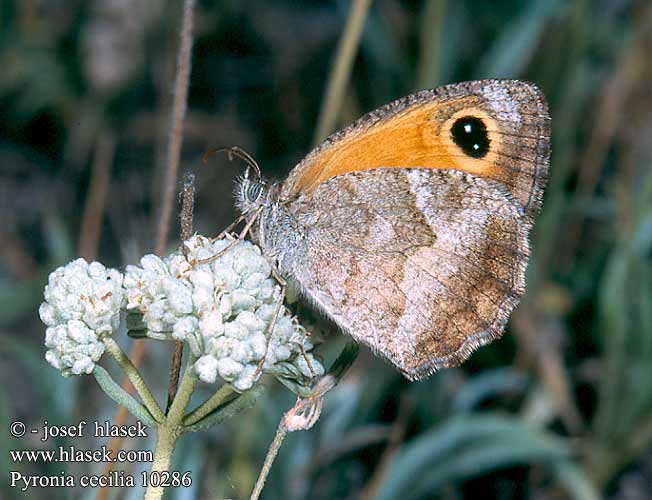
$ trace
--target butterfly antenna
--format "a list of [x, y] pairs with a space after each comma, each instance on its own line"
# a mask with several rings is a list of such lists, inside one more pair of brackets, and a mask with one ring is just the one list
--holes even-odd
[[203, 156], [202, 160], [205, 164], [211, 156], [218, 153], [226, 153], [230, 161], [232, 161], [234, 156], [238, 157], [246, 162], [248, 165], [244, 175], [248, 179], [250, 167], [254, 171], [259, 181], [262, 177], [260, 167], [252, 156], [248, 152], [237, 146], [230, 147], [210, 148]]

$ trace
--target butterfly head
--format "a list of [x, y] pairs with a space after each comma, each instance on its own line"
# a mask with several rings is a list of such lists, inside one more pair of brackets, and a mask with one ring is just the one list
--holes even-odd
[[231, 161], [235, 156], [245, 161], [247, 165], [243, 175], [237, 179], [234, 192], [236, 200], [236, 206], [243, 215], [250, 213], [259, 208], [263, 203], [266, 197], [267, 190], [267, 182], [263, 180], [260, 168], [256, 161], [251, 155], [241, 148], [237, 146], [230, 147], [222, 147], [209, 150], [204, 156], [204, 162], [206, 162], [209, 156], [216, 153], [226, 153]]
[[267, 187], [267, 182], [262, 179], [256, 172], [252, 176], [249, 168], [247, 168], [244, 173], [236, 182], [235, 194], [237, 207], [242, 214], [251, 213], [262, 205], [266, 199]]

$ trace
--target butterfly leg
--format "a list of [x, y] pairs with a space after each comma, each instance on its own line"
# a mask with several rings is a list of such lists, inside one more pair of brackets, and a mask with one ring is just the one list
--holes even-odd
[[281, 276], [275, 263], [271, 261], [271, 273], [275, 280], [279, 283], [280, 291], [273, 315], [267, 329], [267, 340], [265, 354], [260, 361], [255, 373], [257, 376], [262, 371], [269, 347], [271, 339], [276, 323], [278, 317], [280, 313], [282, 305], [285, 299], [287, 288], [287, 281]]
[[212, 262], [218, 259], [225, 254], [246, 237], [246, 236], [262, 211], [262, 207], [254, 212], [245, 225], [240, 234], [223, 249], [212, 256], [204, 259], [200, 259], [195, 262], [199, 264], [204, 264]]
[[235, 227], [246, 218], [245, 214], [241, 215], [214, 238], [210, 238], [210, 242], [212, 243], [220, 239], [221, 239]]
[[299, 344], [299, 345], [302, 355], [310, 371], [312, 379], [316, 377], [316, 373], [308, 356], [304, 346], [303, 342]]

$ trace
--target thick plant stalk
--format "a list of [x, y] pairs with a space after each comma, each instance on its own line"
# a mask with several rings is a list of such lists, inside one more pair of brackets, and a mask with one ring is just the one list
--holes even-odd
[[[154, 472], [168, 472], [177, 440], [182, 432], [182, 423], [185, 410], [195, 389], [198, 379], [193, 369], [195, 358], [189, 354], [186, 365], [186, 369], [183, 378], [164, 422], [159, 425], [157, 431], [157, 442], [150, 474]], [[148, 484], [144, 500], [160, 500], [163, 496], [165, 488], [157, 481], [154, 485]]]

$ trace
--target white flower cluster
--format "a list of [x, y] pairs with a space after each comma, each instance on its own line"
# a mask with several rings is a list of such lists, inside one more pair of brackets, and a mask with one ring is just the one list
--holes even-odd
[[267, 335], [280, 295], [280, 289], [271, 275], [271, 268], [258, 247], [248, 242], [240, 242], [220, 257], [205, 263], [199, 262], [217, 254], [234, 240], [228, 239], [213, 241], [201, 236], [195, 236], [185, 243], [186, 255], [176, 252], [163, 259], [153, 255], [145, 255], [138, 266], [127, 266], [125, 276], [96, 262], [89, 264], [83, 259], [78, 259], [52, 272], [44, 292], [45, 301], [40, 308], [41, 319], [48, 327], [46, 331], [47, 361], [66, 375], [91, 373], [104, 350], [103, 338], [119, 328], [121, 309], [141, 317], [149, 338], [186, 341], [197, 360], [193, 368], [204, 382], [214, 382], [219, 376], [239, 391], [247, 390], [266, 372], [303, 383], [324, 373], [323, 365], [309, 352], [313, 346], [304, 328], [281, 305], [271, 337]]
[[121, 308], [125, 294], [122, 285], [122, 276], [116, 269], [107, 269], [98, 262], [89, 263], [80, 258], [52, 272], [44, 291], [45, 302], [41, 304], [39, 311], [41, 319], [47, 326], [45, 344], [49, 349], [46, 353], [46, 360], [66, 376], [92, 372], [96, 363], [104, 351], [103, 336], [111, 334], [119, 325]]
[[243, 240], [219, 258], [207, 263], [197, 262], [215, 256], [233, 240], [224, 239], [213, 241], [201, 236], [195, 236], [185, 243], [187, 256], [178, 251], [164, 259], [151, 255], [143, 256], [139, 266], [127, 266], [124, 282], [128, 300], [127, 310], [141, 312], [150, 337], [186, 341], [197, 359], [194, 367], [200, 379], [206, 382], [214, 382], [218, 375], [240, 392], [249, 389], [262, 374], [258, 368], [263, 359], [262, 371], [299, 379], [307, 379], [324, 374], [323, 366], [309, 352], [313, 347], [305, 331], [282, 305], [268, 345], [267, 332], [275, 310], [280, 291], [271, 274], [271, 267], [257, 246]]

